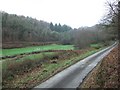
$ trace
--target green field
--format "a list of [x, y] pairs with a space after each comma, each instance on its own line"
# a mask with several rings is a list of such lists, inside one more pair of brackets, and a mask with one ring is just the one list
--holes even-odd
[[74, 49], [73, 45], [63, 45], [51, 44], [51, 45], [37, 46], [28, 47], [22, 48], [6, 49], [2, 49], [2, 56], [13, 55], [24, 53], [34, 52], [35, 51], [39, 51], [52, 50], [73, 50]]
[[97, 44], [91, 44], [90, 47], [97, 48], [95, 49], [103, 47], [103, 44], [99, 43]]

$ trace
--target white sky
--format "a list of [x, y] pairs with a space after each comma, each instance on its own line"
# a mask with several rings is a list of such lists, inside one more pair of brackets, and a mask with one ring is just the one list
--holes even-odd
[[59, 23], [68, 25], [72, 27], [73, 28], [78, 28], [82, 26], [91, 26], [96, 24], [101, 19], [105, 12], [105, 1], [107, 0], [0, 0], [0, 10], [3, 11], [4, 11], [10, 14], [14, 14], [28, 16], [35, 18], [39, 20], [43, 20], [48, 22]]

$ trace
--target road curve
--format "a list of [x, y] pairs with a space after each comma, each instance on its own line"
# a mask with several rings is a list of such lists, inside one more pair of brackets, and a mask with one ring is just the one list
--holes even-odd
[[114, 44], [94, 54], [82, 60], [81, 60], [75, 64], [62, 71], [49, 79], [48, 80], [33, 88], [32, 90], [36, 90], [34, 89], [39, 88], [40, 90], [44, 89], [44, 90], [52, 88], [76, 88], [80, 85], [78, 84], [81, 84], [83, 80], [94, 67], [109, 53], [117, 44], [116, 41]]

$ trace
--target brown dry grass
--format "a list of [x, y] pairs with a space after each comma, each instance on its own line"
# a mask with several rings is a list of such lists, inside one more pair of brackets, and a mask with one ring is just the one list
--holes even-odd
[[2, 42], [2, 48], [10, 49], [13, 48], [18, 48], [30, 46], [39, 46], [53, 44], [61, 44], [59, 42], [55, 41], [51, 42]]
[[97, 67], [93, 69], [93, 70], [84, 81], [79, 87], [80, 88], [118, 88], [118, 83], [119, 85], [118, 80], [118, 47], [115, 48], [105, 57], [101, 63], [99, 63]]

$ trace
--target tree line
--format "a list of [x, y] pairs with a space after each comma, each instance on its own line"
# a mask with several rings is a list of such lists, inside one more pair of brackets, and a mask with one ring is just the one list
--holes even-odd
[[56, 41], [61, 43], [62, 44], [72, 44], [76, 46], [77, 47], [81, 48], [89, 46], [92, 43], [96, 43], [103, 42], [116, 39], [115, 38], [115, 34], [111, 33], [112, 34], [107, 33], [111, 30], [108, 30], [112, 28], [110, 28], [110, 24], [109, 26], [108, 24], [109, 28], [104, 24], [105, 25], [99, 24], [97, 24], [91, 27], [81, 27], [77, 29], [74, 28], [74, 29], [69, 26], [64, 24], [65, 25], [57, 24], [53, 25], [52, 21], [51, 23], [50, 23], [40, 20], [35, 19], [30, 17], [20, 16], [19, 16], [15, 14], [9, 14], [5, 12], [0, 12], [2, 15], [2, 41], [3, 43], [10, 42], [45, 42], [54, 42]]
[[52, 41], [56, 41], [58, 40], [60, 35], [59, 34], [58, 32], [65, 32], [71, 30], [71, 27], [70, 27], [66, 25], [61, 26], [59, 23], [59, 25], [55, 24], [55, 26], [52, 24], [50, 24], [44, 21], [40, 21], [32, 18], [30, 17], [18, 16], [14, 14], [9, 14], [5, 12], [1, 12], [2, 14], [2, 29], [3, 43], [6, 42], [24, 41], [28, 41], [33, 42], [31, 41], [42, 42]]

